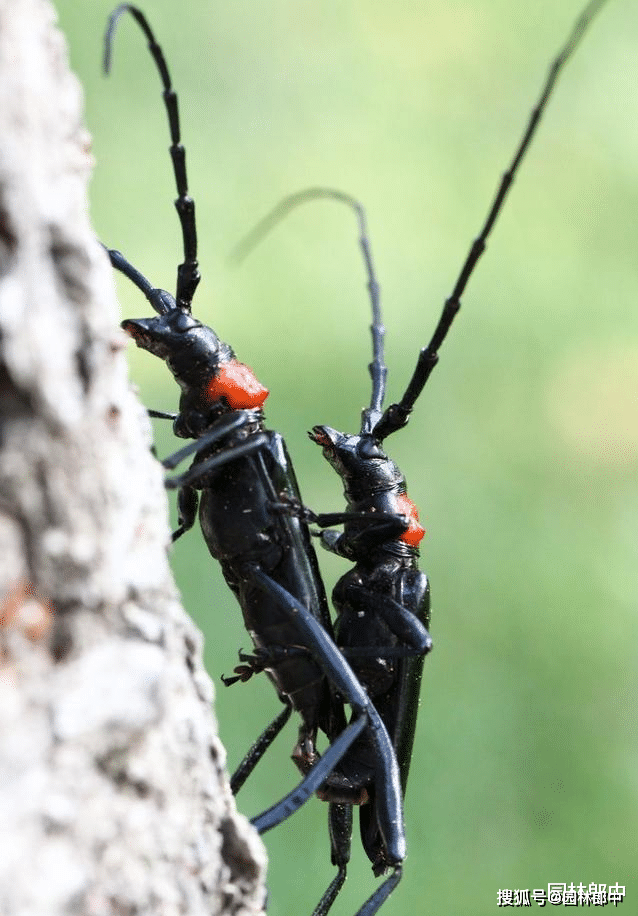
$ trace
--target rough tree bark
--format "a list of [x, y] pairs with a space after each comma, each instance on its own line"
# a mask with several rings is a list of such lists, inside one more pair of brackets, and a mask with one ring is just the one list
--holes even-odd
[[210, 709], [212, 687], [201, 665], [201, 637], [179, 603], [165, 557], [169, 537], [161, 473], [150, 455], [148, 421], [129, 391], [109, 265], [88, 224], [86, 190], [91, 162], [88, 136], [81, 124], [81, 91], [68, 69], [65, 46], [48, 0], [0, 0], [0, 913], [10, 916], [78, 916], [255, 914], [262, 912], [264, 849], [247, 822], [237, 814], [223, 772], [225, 760]]

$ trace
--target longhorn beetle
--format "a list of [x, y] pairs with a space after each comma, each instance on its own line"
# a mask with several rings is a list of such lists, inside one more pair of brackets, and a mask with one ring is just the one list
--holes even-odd
[[[180, 141], [177, 100], [162, 53], [143, 14], [135, 7], [123, 3], [111, 14], [105, 37], [105, 71], [109, 71], [112, 40], [117, 21], [124, 12], [130, 12], [144, 32], [162, 80], [172, 140], [171, 151], [178, 192], [176, 204], [182, 229], [185, 261], [178, 267], [176, 296], [156, 288], [117, 251], [107, 249], [112, 265], [127, 276], [144, 294], [158, 315], [152, 318], [125, 320], [122, 325], [140, 347], [165, 360], [182, 391], [174, 426], [175, 435], [196, 440], [162, 462], [169, 470], [191, 455], [195, 458], [189, 470], [167, 481], [167, 487], [178, 490], [179, 525], [175, 539], [194, 525], [198, 507], [201, 529], [211, 555], [219, 561], [226, 581], [241, 605], [245, 624], [266, 670], [286, 708], [257, 743], [240, 768], [233, 787], [237, 790], [294, 707], [302, 719], [293, 758], [304, 776], [302, 783], [279, 803], [252, 821], [262, 833], [291, 815], [330, 776], [341, 757], [364, 730], [374, 748], [375, 783], [378, 787], [376, 816], [386, 843], [395, 858], [403, 858], [404, 833], [395, 813], [401, 809], [400, 777], [392, 743], [379, 715], [334, 642], [326, 598], [306, 523], [271, 508], [283, 498], [299, 504], [299, 488], [281, 435], [265, 429], [262, 406], [268, 394], [249, 368], [237, 361], [231, 347], [191, 315], [191, 301], [199, 281], [194, 206], [187, 189], [184, 149]], [[316, 751], [317, 730], [322, 730], [332, 743], [320, 758]], [[354, 709], [353, 720], [346, 726], [343, 701]]]
[[[554, 60], [510, 166], [502, 178], [485, 223], [469, 251], [452, 292], [447, 299], [429, 344], [420, 351], [413, 375], [401, 399], [383, 411], [386, 375], [383, 347], [384, 335], [376, 283], [369, 283], [372, 312], [373, 359], [369, 366], [372, 383], [370, 406], [364, 410], [358, 434], [343, 433], [324, 425], [314, 427], [309, 434], [343, 482], [346, 511], [318, 514], [285, 498], [279, 509], [314, 523], [324, 530], [319, 534], [323, 547], [355, 564], [337, 583], [331, 596], [337, 615], [335, 630], [337, 643], [376, 706], [390, 734], [400, 767], [402, 795], [405, 791], [413, 744], [423, 659], [431, 644], [425, 626], [429, 624], [429, 587], [426, 576], [417, 569], [418, 546], [423, 535], [415, 505], [407, 497], [405, 477], [384, 451], [383, 441], [406, 425], [412, 410], [438, 360], [438, 352], [460, 307], [461, 297], [481, 254], [562, 68], [604, 0], [594, 0], [585, 7], [566, 42]], [[391, 866], [394, 870], [358, 912], [357, 916], [373, 916], [401, 879], [402, 863], [386, 848], [374, 803], [360, 806], [360, 827], [363, 847], [377, 876]], [[351, 806], [332, 802], [329, 813], [332, 860], [339, 871], [312, 916], [325, 916], [343, 884], [350, 855], [351, 829]], [[323, 196], [344, 197], [340, 192], [320, 188], [303, 191], [284, 199], [245, 237], [234, 253], [243, 258], [279, 220], [301, 203]], [[360, 786], [372, 803], [379, 788], [374, 780], [373, 749], [363, 734], [339, 764], [345, 770], [351, 758], [359, 768]], [[332, 798], [325, 786], [319, 794], [330, 802]], [[343, 523], [343, 534], [329, 527]]]

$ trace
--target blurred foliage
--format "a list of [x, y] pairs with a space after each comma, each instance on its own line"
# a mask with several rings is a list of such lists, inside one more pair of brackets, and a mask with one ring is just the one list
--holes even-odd
[[[541, 888], [550, 881], [625, 884], [634, 911], [638, 782], [636, 570], [638, 566], [638, 86], [638, 15], [630, 0], [611, 0], [570, 62], [464, 299], [464, 306], [409, 427], [390, 441], [429, 531], [421, 560], [433, 583], [435, 651], [426, 663], [421, 714], [406, 804], [409, 855], [404, 880], [382, 914], [430, 913], [481, 916], [495, 908], [498, 888]], [[480, 225], [556, 50], [567, 35], [582, 1], [455, 0], [451, 2], [240, 0], [230, 4], [143, 0], [179, 92], [191, 190], [196, 198], [203, 277], [194, 306], [271, 388], [268, 423], [286, 435], [308, 505], [325, 511], [342, 505], [340, 486], [304, 432], [317, 422], [352, 429], [368, 396], [369, 320], [364, 277], [351, 215], [328, 201], [307, 206], [287, 219], [239, 271], [227, 267], [226, 255], [242, 234], [283, 195], [310, 185], [333, 185], [359, 197], [367, 208], [385, 312], [390, 396], [400, 392]], [[57, 0], [74, 67], [83, 84], [96, 164], [92, 187], [92, 217], [103, 242], [118, 247], [157, 284], [171, 289], [181, 253], [160, 81], [133, 20], [121, 21], [109, 81], [98, 72], [109, 0]], [[174, 549], [174, 565], [186, 606], [205, 630], [207, 663], [218, 687], [217, 710], [232, 766], [278, 708], [276, 696], [263, 678], [225, 691], [218, 675], [232, 671], [239, 646], [249, 647], [238, 610], [195, 531]], [[324, 805], [315, 802], [265, 839], [271, 855], [269, 915], [310, 912], [331, 877]], [[296, 732], [289, 726], [238, 801], [249, 815], [269, 805], [297, 780], [288, 758]], [[132, 375], [147, 405], [171, 410], [178, 395], [165, 367], [145, 353], [131, 352]], [[355, 843], [354, 867], [334, 915], [355, 912], [375, 883]], [[134, 318], [149, 310], [138, 292], [118, 279], [123, 313]], [[160, 423], [156, 436], [160, 455], [175, 449], [170, 432]], [[322, 555], [330, 583], [346, 567]]]

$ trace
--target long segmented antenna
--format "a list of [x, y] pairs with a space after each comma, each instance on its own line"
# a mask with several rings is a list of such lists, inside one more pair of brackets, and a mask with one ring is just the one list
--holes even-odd
[[171, 138], [170, 154], [172, 160], [178, 195], [175, 205], [179, 217], [183, 240], [184, 262], [179, 265], [177, 273], [176, 296], [177, 305], [182, 309], [190, 312], [192, 300], [200, 278], [197, 259], [197, 243], [194, 202], [188, 193], [185, 157], [185, 150], [181, 142], [177, 94], [173, 89], [167, 65], [161, 47], [156, 43], [154, 35], [143, 13], [137, 7], [124, 2], [114, 10], [109, 18], [104, 39], [103, 67], [105, 74], [109, 74], [111, 66], [113, 38], [119, 18], [126, 12], [130, 12], [143, 31], [147, 39], [149, 49], [159, 72], [163, 86], [163, 97], [167, 113]]
[[370, 297], [372, 316], [371, 332], [373, 347], [373, 358], [368, 367], [372, 381], [372, 390], [370, 407], [363, 410], [361, 434], [369, 434], [380, 418], [385, 392], [387, 369], [384, 359], [384, 344], [385, 328], [382, 320], [380, 304], [380, 288], [376, 278], [369, 239], [365, 210], [359, 201], [347, 193], [332, 188], [318, 187], [301, 190], [286, 197], [282, 200], [244, 236], [231, 252], [230, 259], [237, 264], [243, 261], [274, 227], [288, 215], [295, 207], [310, 201], [320, 199], [331, 199], [345, 204], [353, 210], [357, 219], [359, 231], [359, 243], [363, 256], [368, 279], [367, 287]]
[[460, 300], [469, 279], [479, 259], [486, 247], [486, 243], [522, 159], [532, 139], [561, 70], [575, 49], [589, 24], [606, 0], [591, 0], [578, 18], [570, 36], [552, 63], [545, 83], [538, 101], [532, 112], [522, 139], [508, 170], [504, 173], [485, 223], [478, 237], [474, 241], [451, 294], [445, 302], [441, 316], [429, 344], [421, 350], [413, 375], [401, 400], [389, 406], [372, 431], [375, 440], [381, 441], [407, 424], [409, 416], [431, 373], [438, 361], [438, 351], [448, 332], [461, 304]]
[[120, 252], [103, 245], [113, 267], [125, 275], [145, 296], [155, 311], [161, 315], [166, 314], [176, 307], [172, 296], [164, 290], [153, 287], [149, 280], [130, 264]]

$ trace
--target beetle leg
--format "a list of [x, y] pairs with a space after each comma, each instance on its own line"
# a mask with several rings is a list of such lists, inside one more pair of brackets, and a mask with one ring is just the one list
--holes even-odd
[[233, 774], [230, 781], [231, 791], [236, 795], [261, 759], [264, 754], [290, 718], [292, 708], [291, 704], [286, 704], [283, 710], [269, 725], [253, 744]]

